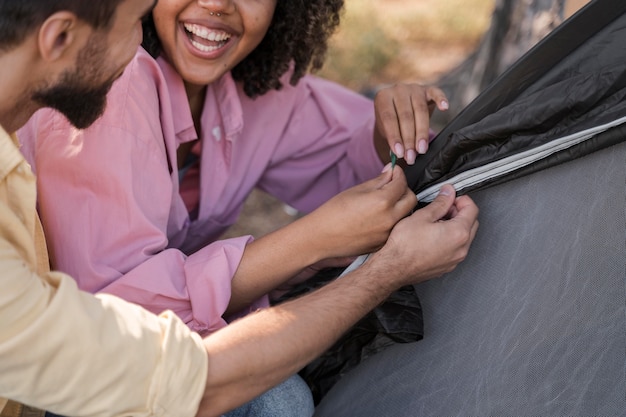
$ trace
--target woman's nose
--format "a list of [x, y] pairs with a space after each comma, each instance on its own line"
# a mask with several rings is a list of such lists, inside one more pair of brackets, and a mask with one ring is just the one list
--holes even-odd
[[233, 13], [235, 10], [235, 2], [231, 0], [198, 0], [198, 5], [204, 8], [209, 11], [211, 15], [215, 15], [219, 16]]

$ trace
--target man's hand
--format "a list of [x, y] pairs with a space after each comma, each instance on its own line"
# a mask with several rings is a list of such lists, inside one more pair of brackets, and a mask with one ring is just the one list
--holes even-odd
[[367, 261], [374, 267], [388, 272], [381, 276], [392, 280], [391, 285], [397, 287], [407, 284], [413, 284], [439, 276], [454, 269], [466, 256], [478, 229], [478, 209], [469, 196], [455, 197], [455, 191], [451, 185], [444, 185], [439, 195], [433, 202], [404, 219], [396, 225], [384, 247]]

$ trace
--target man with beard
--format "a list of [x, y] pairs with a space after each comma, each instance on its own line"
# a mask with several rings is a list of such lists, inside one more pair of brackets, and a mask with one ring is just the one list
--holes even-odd
[[[104, 111], [107, 92], [133, 56], [142, 39], [141, 19], [155, 5], [155, 0], [102, 0], [97, 2], [80, 0], [0, 0], [0, 209], [0, 384], [0, 396], [13, 401], [0, 399], [0, 415], [5, 416], [41, 416], [45, 412], [23, 405], [19, 402], [69, 415], [194, 415], [204, 387], [206, 352], [199, 337], [191, 335], [180, 321], [170, 315], [154, 316], [137, 307], [114, 298], [99, 298], [80, 292], [70, 277], [49, 270], [46, 247], [35, 210], [35, 179], [19, 151], [18, 140], [13, 133], [38, 109], [46, 105], [58, 109], [78, 128], [88, 127]], [[171, 391], [166, 383], [178, 385], [181, 390]]]
[[[468, 197], [456, 197], [453, 188], [447, 185], [432, 204], [397, 223], [386, 244], [358, 269], [315, 292], [289, 302], [251, 314], [202, 340], [169, 311], [157, 316], [113, 296], [80, 293], [71, 277], [50, 270], [43, 234], [36, 212], [35, 178], [19, 150], [19, 140], [13, 133], [39, 109], [47, 105], [61, 111], [78, 129], [87, 127], [104, 111], [107, 90], [133, 56], [141, 40], [141, 18], [152, 8], [154, 0], [0, 0], [0, 197], [0, 396], [12, 401], [0, 400], [0, 416], [42, 416], [40, 409], [71, 416], [218, 416], [251, 400], [286, 380], [336, 341], [351, 326], [398, 288], [441, 275], [455, 267], [465, 256], [476, 233], [478, 209]], [[388, 166], [379, 177], [345, 192], [356, 194], [398, 194], [397, 209], [408, 215], [416, 203], [401, 169]], [[297, 403], [282, 410], [269, 410], [269, 415], [292, 415], [312, 414], [311, 404]], [[305, 234], [309, 224], [305, 215], [298, 224]], [[342, 193], [328, 203], [342, 205]]]

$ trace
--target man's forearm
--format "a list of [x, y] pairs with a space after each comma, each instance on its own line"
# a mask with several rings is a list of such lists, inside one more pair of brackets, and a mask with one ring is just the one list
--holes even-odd
[[217, 415], [241, 405], [287, 378], [323, 352], [363, 316], [397, 289], [405, 285], [418, 283], [441, 275], [454, 269], [465, 257], [478, 229], [478, 208], [468, 196], [456, 197], [452, 186], [444, 186], [436, 199], [426, 207], [401, 220], [394, 228], [383, 248], [376, 252], [358, 269], [314, 292], [286, 303], [248, 316], [209, 336], [204, 342], [208, 357], [207, 382], [198, 415], [203, 417]]
[[386, 298], [395, 288], [387, 287], [378, 279], [382, 271], [381, 266], [365, 264], [363, 267], [315, 292], [298, 299], [256, 313], [235, 322], [204, 340], [209, 359], [207, 384], [198, 415], [203, 417], [217, 415], [241, 405], [295, 373], [328, 348], [346, 331], [362, 317]]

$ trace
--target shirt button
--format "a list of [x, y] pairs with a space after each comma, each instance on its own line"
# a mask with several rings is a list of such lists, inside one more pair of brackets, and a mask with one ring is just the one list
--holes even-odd
[[219, 142], [221, 139], [222, 135], [221, 128], [218, 126], [217, 126], [212, 129], [212, 134], [217, 142]]

